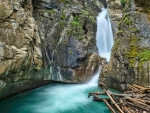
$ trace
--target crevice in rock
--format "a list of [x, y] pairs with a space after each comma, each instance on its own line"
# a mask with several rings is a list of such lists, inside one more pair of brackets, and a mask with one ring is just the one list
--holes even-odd
[[87, 20], [85, 20], [82, 28], [84, 30], [84, 34], [87, 34], [88, 32], [88, 30], [86, 26]]

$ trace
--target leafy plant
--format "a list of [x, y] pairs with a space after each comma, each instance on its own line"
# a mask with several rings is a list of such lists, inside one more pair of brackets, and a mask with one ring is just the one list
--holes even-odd
[[71, 50], [70, 49], [69, 54], [73, 54], [73, 51]]
[[124, 20], [124, 22], [128, 25], [132, 23], [132, 19], [131, 21], [127, 16]]
[[91, 22], [96, 23], [95, 18], [93, 16], [89, 16], [90, 21], [93, 21]]
[[124, 32], [122, 30], [118, 30], [117, 35], [122, 34]]
[[150, 60], [150, 50], [144, 50], [146, 51], [142, 52], [138, 55], [141, 61], [145, 61]]
[[57, 12], [55, 10], [51, 9], [52, 10], [47, 10], [48, 13], [52, 13], [50, 14]]
[[61, 19], [64, 20], [65, 20], [66, 16], [66, 13], [64, 11], [61, 15]]
[[84, 16], [88, 16], [89, 14], [89, 12], [85, 10], [82, 10], [82, 15]]
[[124, 4], [126, 3], [126, 0], [120, 0], [121, 3]]
[[83, 39], [83, 37], [81, 36], [77, 38], [79, 40], [77, 41], [82, 41]]

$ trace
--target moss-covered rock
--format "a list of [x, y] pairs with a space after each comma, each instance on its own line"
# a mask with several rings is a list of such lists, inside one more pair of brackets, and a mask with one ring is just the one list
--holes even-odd
[[[122, 17], [118, 22], [118, 26], [116, 34], [114, 34], [114, 38], [115, 42], [112, 50], [110, 62], [109, 63], [104, 65], [104, 71], [103, 69], [101, 75], [102, 79], [104, 76], [107, 85], [110, 87], [122, 90], [125, 90], [127, 84], [135, 84], [133, 83], [139, 84], [144, 86], [149, 85], [149, 73], [150, 73], [149, 69], [149, 65], [150, 59], [149, 60], [150, 54], [149, 55], [150, 47], [150, 27], [149, 14], [147, 10], [149, 9], [149, 1], [146, 2], [142, 1], [135, 0], [135, 2], [128, 0], [123, 7], [122, 13]], [[112, 27], [117, 27], [115, 26], [114, 26]]]

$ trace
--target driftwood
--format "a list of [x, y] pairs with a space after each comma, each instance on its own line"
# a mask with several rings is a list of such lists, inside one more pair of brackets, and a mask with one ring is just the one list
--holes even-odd
[[[102, 89], [102, 92], [97, 91], [95, 92], [89, 92], [88, 97], [93, 96], [93, 101], [102, 102], [104, 102], [112, 113], [150, 113], [150, 89], [149, 87], [145, 87], [137, 85], [138, 84], [131, 85], [127, 85], [127, 86], [129, 90], [125, 92], [123, 93], [125, 94], [117, 94], [110, 92], [106, 85], [102, 82], [100, 82], [99, 85]], [[109, 97], [107, 98], [100, 98], [100, 95], [106, 95]]]
[[117, 113], [115, 111], [106, 99], [101, 99], [104, 101], [102, 102], [106, 102], [105, 103], [112, 113]]

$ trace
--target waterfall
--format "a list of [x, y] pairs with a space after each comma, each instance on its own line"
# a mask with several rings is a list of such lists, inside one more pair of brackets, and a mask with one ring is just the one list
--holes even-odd
[[110, 58], [111, 49], [113, 45], [113, 36], [111, 27], [110, 20], [109, 18], [107, 9], [104, 9], [103, 7], [102, 12], [100, 12], [97, 18], [97, 31], [96, 35], [97, 45], [99, 52], [99, 53], [101, 57], [105, 57], [107, 60], [108, 62]]
[[101, 65], [98, 71], [95, 75], [86, 85], [95, 85], [95, 87], [98, 83], [99, 78], [99, 74], [101, 70]]

